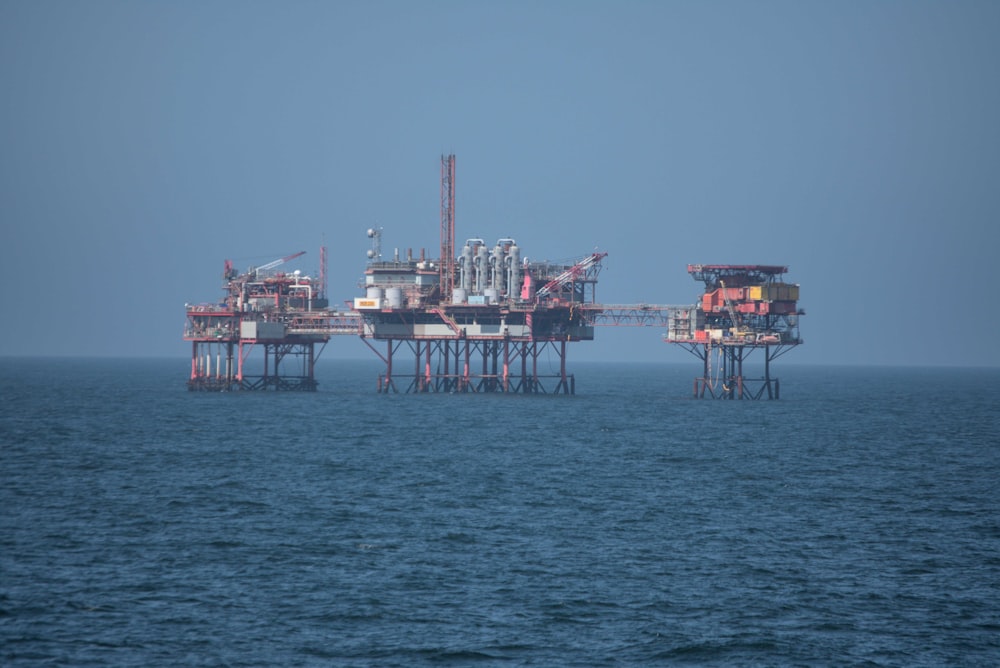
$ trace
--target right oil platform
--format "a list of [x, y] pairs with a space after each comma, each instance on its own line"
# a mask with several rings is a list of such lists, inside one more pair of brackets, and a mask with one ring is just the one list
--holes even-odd
[[[798, 307], [799, 285], [784, 282], [783, 277], [789, 267], [770, 265], [697, 265], [688, 265], [688, 272], [695, 280], [704, 282], [705, 291], [699, 304], [690, 309], [673, 308], [664, 341], [684, 347], [703, 361], [702, 375], [694, 379], [694, 396], [728, 399], [780, 399], [780, 382], [771, 376], [771, 361], [803, 342], [799, 334], [798, 318], [806, 313]], [[744, 361], [758, 349], [763, 353], [763, 377], [748, 378], [744, 374]]]

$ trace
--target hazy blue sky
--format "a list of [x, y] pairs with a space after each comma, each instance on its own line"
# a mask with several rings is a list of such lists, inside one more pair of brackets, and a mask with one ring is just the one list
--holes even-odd
[[[224, 258], [234, 258], [240, 268], [306, 249], [298, 268], [316, 270], [320, 243], [329, 245], [331, 297], [353, 298], [365, 265], [366, 227], [382, 225], [386, 247], [438, 249], [440, 155], [457, 154], [457, 237], [514, 237], [530, 259], [566, 259], [599, 248], [609, 252], [597, 295], [606, 303], [692, 303], [700, 287], [686, 273], [687, 263], [786, 263], [802, 289], [804, 346], [784, 358], [789, 363], [1000, 365], [1000, 302], [996, 287], [1000, 209], [1000, 2], [139, 2], [4, 1], [0, 5], [0, 224], [5, 303], [0, 355], [184, 355], [184, 304], [218, 299]], [[694, 361], [689, 354], [661, 342], [659, 329], [602, 329], [595, 342], [573, 347], [569, 359]], [[332, 341], [323, 357], [371, 356], [355, 338]]]

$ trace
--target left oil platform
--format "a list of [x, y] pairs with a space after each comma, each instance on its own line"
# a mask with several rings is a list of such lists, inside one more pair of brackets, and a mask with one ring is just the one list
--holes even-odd
[[[315, 379], [315, 363], [331, 336], [338, 334], [357, 334], [360, 330], [360, 319], [356, 313], [330, 311], [326, 293], [326, 249], [320, 249], [321, 270], [318, 278], [303, 275], [301, 271], [284, 272], [279, 267], [303, 255], [305, 250], [239, 273], [228, 259], [224, 262], [224, 298], [218, 303], [187, 305], [184, 339], [192, 343], [191, 370], [187, 388], [194, 391], [272, 390], [314, 391], [318, 385]], [[261, 367], [258, 355], [253, 357], [256, 364], [250, 364], [251, 354], [258, 349], [264, 353]]]
[[227, 260], [224, 266], [224, 299], [214, 304], [187, 305], [184, 338], [192, 343], [189, 388], [194, 391], [271, 390], [315, 391], [315, 363], [332, 335], [358, 335], [385, 364], [377, 382], [378, 392], [450, 392], [575, 393], [575, 378], [566, 369], [567, 343], [594, 339], [597, 279], [605, 253], [595, 251], [570, 262], [529, 262], [513, 238], [500, 238], [492, 245], [479, 238], [469, 238], [459, 252], [455, 242], [455, 156], [449, 154], [441, 159], [441, 248], [437, 259], [427, 258], [425, 252], [385, 260], [381, 253], [381, 229], [368, 230], [373, 243], [365, 273], [364, 296], [355, 298], [347, 310], [330, 310], [326, 289], [326, 250], [321, 248], [319, 277], [281, 270], [285, 263], [303, 255], [304, 251], [240, 272]]

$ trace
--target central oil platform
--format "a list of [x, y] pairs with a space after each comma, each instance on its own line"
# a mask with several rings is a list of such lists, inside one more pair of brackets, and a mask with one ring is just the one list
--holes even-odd
[[[188, 389], [214, 391], [247, 390], [316, 390], [315, 363], [331, 336], [358, 336], [385, 364], [377, 379], [378, 393], [409, 392], [575, 394], [575, 377], [566, 370], [568, 343], [593, 340], [597, 326], [661, 327], [666, 342], [684, 347], [702, 360], [702, 373], [694, 380], [694, 396], [730, 399], [780, 398], [778, 379], [771, 376], [771, 361], [799, 344], [799, 286], [782, 281], [788, 267], [764, 265], [688, 265], [688, 272], [706, 288], [699, 302], [691, 305], [601, 304], [596, 300], [596, 284], [606, 252], [593, 252], [565, 262], [529, 261], [514, 238], [500, 237], [493, 244], [480, 237], [468, 238], [459, 250], [455, 242], [455, 156], [442, 156], [440, 254], [429, 260], [424, 252], [382, 257], [382, 228], [368, 229], [371, 242], [361, 296], [349, 300], [347, 310], [331, 310], [326, 293], [326, 249], [321, 247], [319, 278], [279, 269], [303, 251], [239, 273], [228, 259], [224, 266], [224, 297], [219, 303], [188, 305], [184, 338], [193, 344]], [[758, 350], [763, 361], [762, 377], [745, 376], [744, 363]], [[250, 369], [249, 358], [255, 349], [263, 350], [263, 368]]]
[[[386, 366], [378, 381], [379, 392], [429, 392], [575, 393], [574, 377], [566, 372], [567, 343], [594, 339], [594, 328], [582, 306], [595, 304], [595, 288], [604, 253], [593, 253], [572, 264], [527, 261], [514, 238], [500, 238], [491, 246], [482, 238], [468, 238], [456, 259], [455, 230], [455, 157], [442, 157], [440, 254], [438, 260], [411, 257], [382, 260], [380, 229], [368, 230], [373, 242], [365, 275], [366, 296], [354, 299], [353, 309], [363, 317], [362, 338]], [[545, 352], [547, 364], [555, 356], [559, 371], [540, 370], [539, 357]]]

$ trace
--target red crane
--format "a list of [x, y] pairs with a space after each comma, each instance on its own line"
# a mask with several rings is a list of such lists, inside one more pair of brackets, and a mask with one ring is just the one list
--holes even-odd
[[599, 263], [603, 258], [607, 256], [607, 252], [600, 252], [591, 254], [578, 262], [554, 278], [536, 292], [538, 297], [542, 297], [548, 294], [557, 288], [561, 287], [575, 280], [587, 271], [587, 269]]

